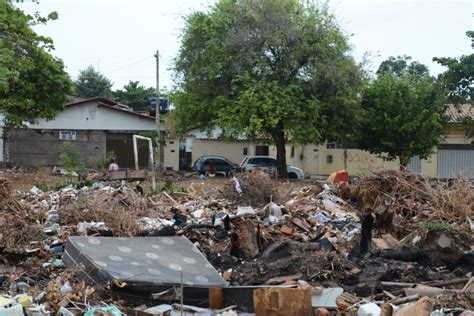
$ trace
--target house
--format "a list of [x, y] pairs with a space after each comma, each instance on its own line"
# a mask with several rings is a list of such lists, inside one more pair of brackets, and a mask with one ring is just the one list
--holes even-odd
[[[52, 120], [39, 119], [33, 124], [29, 124], [24, 128], [15, 128], [10, 130], [3, 146], [5, 154], [8, 153], [8, 159], [3, 159], [9, 161], [16, 165], [34, 167], [59, 165], [64, 142], [69, 141], [78, 149], [86, 165], [93, 168], [97, 167], [98, 162], [109, 153], [116, 157], [120, 167], [129, 168], [134, 166], [132, 135], [145, 131], [156, 131], [155, 118], [130, 111], [127, 107], [116, 102], [105, 98], [77, 99], [65, 105], [64, 109]], [[139, 156], [140, 166], [146, 167], [148, 163], [147, 148], [140, 145]]]
[[[474, 118], [473, 108], [468, 104], [457, 109], [450, 105], [447, 113], [450, 118], [450, 123], [445, 132], [445, 139], [428, 159], [413, 158], [408, 167], [412, 171], [431, 177], [452, 178], [461, 175], [474, 180], [474, 138], [466, 132], [465, 127], [460, 123], [466, 118]], [[287, 163], [298, 167], [304, 170], [306, 174], [315, 175], [328, 175], [336, 170], [345, 169], [352, 175], [361, 175], [370, 170], [375, 171], [399, 168], [399, 160], [385, 161], [373, 154], [353, 147], [343, 148], [341, 144], [328, 141], [321, 144], [294, 145], [290, 144], [286, 145]], [[276, 157], [276, 146], [267, 144], [250, 142], [244, 138], [231, 141], [225, 141], [220, 138], [222, 130], [217, 127], [208, 132], [195, 130], [191, 130], [184, 140], [168, 139], [166, 143], [165, 154], [165, 167], [174, 170], [182, 170], [191, 165], [202, 155], [218, 155], [223, 156], [235, 163], [239, 164], [246, 155], [267, 155]]]
[[242, 161], [245, 156], [250, 155], [267, 155], [276, 156], [276, 148], [267, 144], [251, 142], [244, 137], [239, 137], [231, 141], [222, 140], [221, 136], [223, 131], [221, 128], [216, 126], [208, 131], [196, 129], [191, 130], [187, 133], [186, 137], [182, 139], [170, 138], [166, 139], [165, 154], [164, 161], [165, 169], [172, 170], [189, 170], [196, 160], [203, 155], [216, 155], [225, 157], [231, 161], [238, 164]]

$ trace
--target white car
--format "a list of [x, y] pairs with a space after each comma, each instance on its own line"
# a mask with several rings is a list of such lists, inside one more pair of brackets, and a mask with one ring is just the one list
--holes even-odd
[[[250, 171], [255, 168], [266, 170], [272, 173], [275, 173], [277, 169], [277, 159], [273, 157], [265, 156], [246, 156], [241, 163], [240, 167], [242, 171]], [[295, 166], [287, 165], [287, 169], [288, 175], [290, 179], [304, 179], [305, 176], [303, 170]]]

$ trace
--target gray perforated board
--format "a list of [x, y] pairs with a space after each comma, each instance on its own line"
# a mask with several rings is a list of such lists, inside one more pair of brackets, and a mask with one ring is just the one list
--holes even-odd
[[115, 279], [127, 282], [155, 285], [180, 285], [182, 271], [184, 283], [188, 286], [204, 287], [225, 286], [226, 283], [214, 268], [197, 248], [186, 237], [133, 237], [129, 238], [115, 237], [85, 237], [75, 236], [68, 239], [64, 256], [65, 263], [69, 266], [82, 263], [89, 272], [99, 281], [106, 281]]

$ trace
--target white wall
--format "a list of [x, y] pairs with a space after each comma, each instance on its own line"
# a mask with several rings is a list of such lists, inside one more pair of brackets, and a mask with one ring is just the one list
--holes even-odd
[[95, 101], [90, 102], [68, 106], [52, 120], [48, 121], [44, 119], [39, 119], [36, 124], [31, 124], [29, 128], [40, 129], [51, 129], [74, 130], [125, 130], [129, 131], [156, 130], [155, 120], [108, 108], [99, 104]]

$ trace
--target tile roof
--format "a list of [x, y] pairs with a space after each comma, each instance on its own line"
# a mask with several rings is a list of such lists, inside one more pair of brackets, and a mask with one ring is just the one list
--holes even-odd
[[449, 104], [447, 110], [446, 109], [446, 114], [449, 118], [449, 122], [452, 123], [459, 123], [466, 119], [469, 119], [474, 120], [474, 105], [472, 104], [463, 104], [456, 106], [453, 104]]

